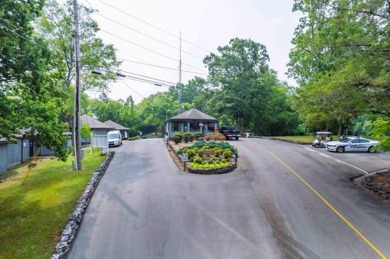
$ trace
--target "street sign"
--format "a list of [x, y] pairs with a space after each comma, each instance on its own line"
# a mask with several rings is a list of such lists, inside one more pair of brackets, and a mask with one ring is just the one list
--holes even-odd
[[181, 155], [182, 161], [183, 162], [187, 162], [188, 160], [188, 155], [184, 153]]

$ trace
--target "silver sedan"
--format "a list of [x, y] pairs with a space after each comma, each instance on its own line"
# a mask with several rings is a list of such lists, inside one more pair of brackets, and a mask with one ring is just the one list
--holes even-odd
[[329, 151], [340, 152], [338, 153], [347, 152], [354, 152], [358, 151], [365, 152], [374, 152], [373, 148], [377, 145], [379, 144], [379, 142], [374, 140], [364, 139], [366, 138], [352, 137], [348, 137], [338, 141], [331, 141], [326, 143], [326, 149]]

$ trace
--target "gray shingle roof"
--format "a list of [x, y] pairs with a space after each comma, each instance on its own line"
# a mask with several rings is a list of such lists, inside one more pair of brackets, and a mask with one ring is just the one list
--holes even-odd
[[179, 120], [192, 120], [211, 121], [218, 121], [217, 119], [196, 109], [192, 109], [177, 115], [169, 119], [168, 121]]
[[113, 127], [117, 130], [129, 130], [129, 128], [127, 128], [111, 120], [109, 120], [103, 123]]
[[115, 129], [115, 128], [111, 126], [101, 122], [98, 120], [88, 115], [84, 115], [80, 116], [80, 123], [81, 127], [85, 122], [91, 129]]

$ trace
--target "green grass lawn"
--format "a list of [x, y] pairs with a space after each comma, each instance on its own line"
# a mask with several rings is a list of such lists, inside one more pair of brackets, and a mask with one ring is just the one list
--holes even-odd
[[311, 144], [314, 139], [314, 137], [312, 136], [282, 136], [280, 137], [276, 137], [279, 138], [284, 139], [292, 141], [295, 141], [300, 143]]
[[55, 159], [46, 158], [38, 159], [37, 167], [32, 170], [30, 176], [22, 186], [24, 175], [27, 169], [27, 165], [22, 165], [8, 172], [7, 176], [13, 176], [0, 184], [0, 258], [50, 258], [70, 215], [73, 211], [77, 201], [83, 192], [91, 176], [106, 157], [97, 154], [93, 155], [86, 151], [86, 156], [83, 160], [82, 164], [83, 170], [77, 172], [72, 170], [71, 158], [66, 162], [62, 162]]

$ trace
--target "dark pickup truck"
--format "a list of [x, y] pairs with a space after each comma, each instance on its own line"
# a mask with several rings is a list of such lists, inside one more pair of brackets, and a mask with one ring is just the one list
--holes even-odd
[[223, 126], [219, 128], [220, 133], [221, 133], [225, 136], [227, 140], [230, 139], [234, 139], [238, 140], [240, 136], [241, 136], [240, 131], [236, 130], [234, 127], [230, 126]]

